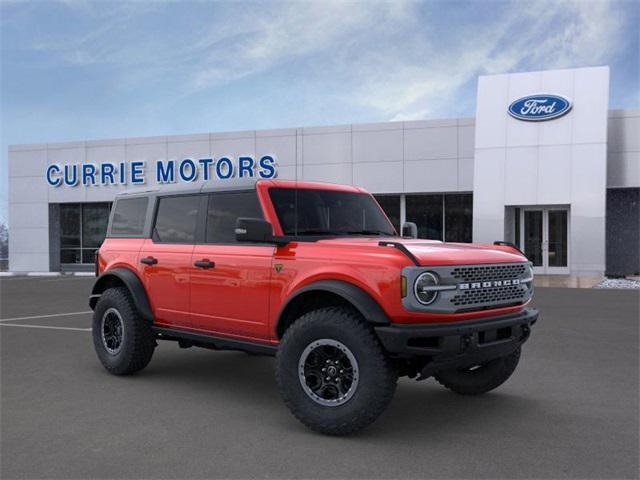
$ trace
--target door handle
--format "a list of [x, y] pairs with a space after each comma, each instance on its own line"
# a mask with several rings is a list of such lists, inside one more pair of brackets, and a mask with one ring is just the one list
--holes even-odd
[[203, 268], [206, 269], [215, 267], [215, 263], [207, 259], [203, 259], [204, 260], [195, 261], [193, 265], [199, 268]]
[[145, 257], [140, 260], [140, 262], [146, 265], [154, 265], [158, 263], [158, 261], [156, 258], [149, 256], [150, 257]]

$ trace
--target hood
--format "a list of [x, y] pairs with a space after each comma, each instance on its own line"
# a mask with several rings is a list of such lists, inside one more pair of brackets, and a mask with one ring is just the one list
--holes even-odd
[[528, 261], [525, 257], [511, 247], [491, 244], [467, 243], [447, 243], [433, 240], [415, 239], [408, 239], [396, 237], [341, 237], [320, 241], [336, 245], [387, 248], [394, 248], [390, 246], [384, 247], [378, 247], [380, 241], [400, 243], [405, 246], [418, 260], [422, 266], [433, 265], [488, 264], [497, 263], [511, 263]]

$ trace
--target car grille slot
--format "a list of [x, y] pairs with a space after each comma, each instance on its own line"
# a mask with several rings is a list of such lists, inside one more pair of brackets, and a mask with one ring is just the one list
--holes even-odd
[[504, 280], [516, 278], [521, 278], [525, 273], [527, 267], [523, 264], [507, 264], [503, 265], [493, 265], [485, 266], [479, 265], [467, 267], [457, 267], [452, 270], [451, 275], [453, 278], [461, 282], [478, 282], [496, 280]]
[[463, 293], [455, 295], [450, 301], [453, 305], [462, 307], [480, 304], [498, 304], [524, 301], [528, 295], [526, 288], [519, 286], [508, 286], [496, 287], [474, 290], [468, 290]]

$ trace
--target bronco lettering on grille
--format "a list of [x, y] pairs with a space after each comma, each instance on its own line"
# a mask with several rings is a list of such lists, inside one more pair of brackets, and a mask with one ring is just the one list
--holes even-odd
[[460, 283], [457, 287], [461, 290], [467, 290], [485, 288], [499, 287], [508, 286], [518, 285], [521, 283], [519, 279], [512, 279], [508, 280], [498, 280], [481, 282], [465, 283]]

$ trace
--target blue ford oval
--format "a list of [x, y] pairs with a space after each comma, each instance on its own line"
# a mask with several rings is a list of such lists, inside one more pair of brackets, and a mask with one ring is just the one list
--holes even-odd
[[549, 120], [560, 117], [569, 112], [572, 107], [571, 101], [567, 98], [562, 96], [549, 94], [537, 94], [523, 97], [516, 100], [509, 105], [508, 111], [511, 116], [517, 119], [527, 121], [540, 121]]

